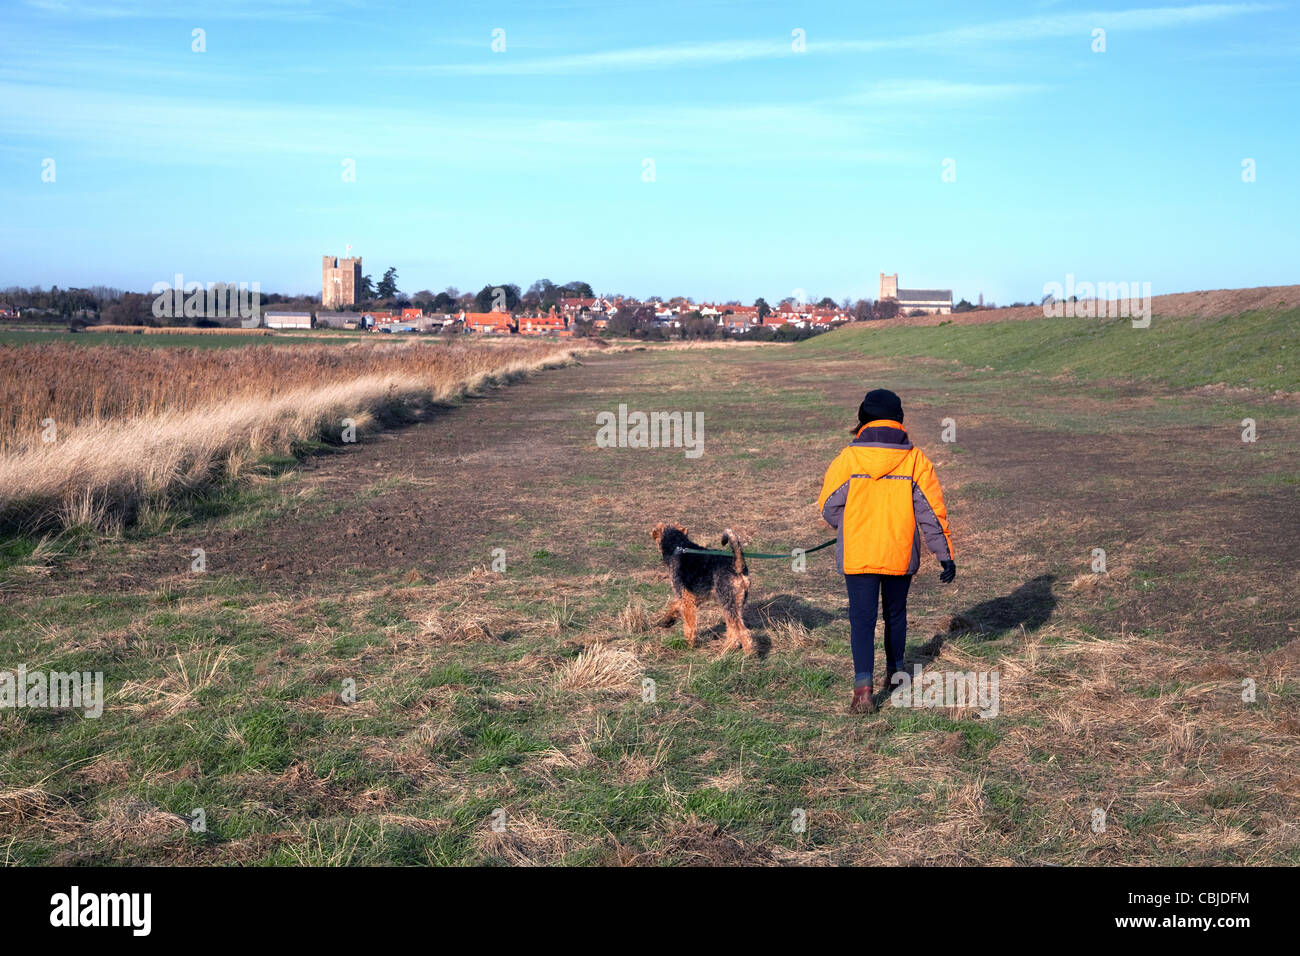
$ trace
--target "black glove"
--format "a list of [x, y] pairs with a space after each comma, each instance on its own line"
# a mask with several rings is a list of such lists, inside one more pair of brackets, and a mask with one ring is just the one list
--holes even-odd
[[956, 566], [955, 561], [951, 560], [939, 561], [943, 569], [939, 577], [940, 582], [945, 584], [950, 583], [955, 579], [956, 573]]

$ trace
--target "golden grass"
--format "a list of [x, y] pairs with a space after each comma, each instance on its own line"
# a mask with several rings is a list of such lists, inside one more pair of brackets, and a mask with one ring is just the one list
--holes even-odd
[[49, 793], [38, 787], [22, 787], [0, 790], [0, 819], [9, 818], [21, 820], [36, 816], [43, 812], [55, 801]]
[[460, 383], [507, 371], [513, 366], [532, 367], [539, 355], [567, 354], [573, 347], [554, 344], [512, 342], [505, 345], [398, 343], [319, 346], [257, 345], [231, 349], [125, 349], [112, 345], [84, 347], [61, 343], [0, 347], [0, 452], [44, 445], [42, 422], [53, 418], [59, 440], [77, 428], [194, 409], [246, 399], [265, 400], [331, 385], [379, 376], [410, 376], [438, 395], [454, 393]]
[[182, 836], [189, 830], [190, 821], [181, 815], [156, 807], [136, 798], [125, 797], [113, 800], [104, 809], [104, 813], [90, 828], [90, 837], [109, 844], [128, 845], [135, 847], [154, 845], [165, 840]]
[[288, 453], [297, 442], [340, 436], [346, 418], [362, 433], [382, 410], [409, 403], [452, 401], [467, 393], [536, 368], [561, 363], [573, 355], [573, 347], [531, 343], [492, 347], [406, 343], [377, 345], [252, 347], [227, 350], [88, 348], [59, 344], [0, 348], [0, 526], [112, 527], [220, 478], [236, 477], [260, 456]]
[[636, 655], [628, 651], [616, 649], [604, 643], [597, 643], [577, 656], [560, 670], [558, 686], [565, 690], [608, 689], [629, 686], [641, 677], [642, 667]]
[[434, 612], [423, 621], [419, 636], [433, 641], [439, 644], [461, 644], [484, 640], [497, 640], [492, 630], [491, 622], [486, 618], [479, 615], [469, 614], [446, 616]]
[[485, 855], [500, 858], [514, 866], [537, 866], [558, 861], [575, 842], [575, 835], [548, 822], [534, 814], [525, 813], [516, 817], [508, 815], [504, 818], [505, 830], [495, 831], [486, 827], [475, 834], [475, 842]]
[[649, 615], [640, 600], [629, 598], [623, 610], [618, 613], [617, 620], [618, 629], [624, 634], [631, 636], [650, 630], [650, 620]]
[[156, 712], [170, 716], [194, 705], [196, 694], [224, 678], [224, 667], [233, 655], [229, 648], [223, 647], [211, 652], [196, 651], [188, 664], [180, 652], [175, 653], [176, 668], [160, 681], [153, 681], [146, 683], [128, 682], [123, 685], [120, 695], [129, 700], [137, 696], [148, 696], [148, 701], [131, 703], [126, 706], [134, 713]]

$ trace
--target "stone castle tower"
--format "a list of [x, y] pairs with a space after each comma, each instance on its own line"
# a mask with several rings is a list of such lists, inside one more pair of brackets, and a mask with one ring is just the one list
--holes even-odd
[[326, 310], [339, 308], [355, 304], [362, 277], [362, 261], [361, 257], [351, 258], [342, 258], [325, 255], [323, 259], [322, 298], [322, 308]]
[[878, 298], [879, 300], [890, 299], [898, 299], [898, 273], [888, 276], [881, 272], [880, 277], [880, 288]]

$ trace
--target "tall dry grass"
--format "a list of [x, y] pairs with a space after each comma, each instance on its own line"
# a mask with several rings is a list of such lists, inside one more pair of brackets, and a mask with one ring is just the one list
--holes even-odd
[[130, 521], [143, 505], [163, 506], [214, 481], [238, 475], [261, 455], [288, 452], [296, 442], [338, 437], [344, 419], [352, 419], [361, 431], [379, 414], [395, 406], [449, 401], [477, 388], [569, 359], [573, 346], [544, 343], [512, 343], [487, 347], [471, 344], [367, 343], [343, 346], [254, 346], [227, 350], [85, 347], [57, 344], [0, 348], [0, 529], [87, 526], [108, 529]]

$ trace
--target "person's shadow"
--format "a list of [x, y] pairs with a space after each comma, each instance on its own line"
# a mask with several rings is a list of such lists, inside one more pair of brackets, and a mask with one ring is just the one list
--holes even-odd
[[1057, 575], [1044, 573], [1024, 583], [1007, 595], [982, 602], [956, 614], [950, 619], [947, 633], [936, 634], [927, 642], [906, 655], [905, 664], [910, 673], [915, 663], [925, 667], [938, 657], [946, 640], [968, 635], [984, 641], [998, 639], [1013, 630], [1022, 628], [1026, 632], [1036, 630], [1050, 619], [1058, 602], [1051, 590]]

